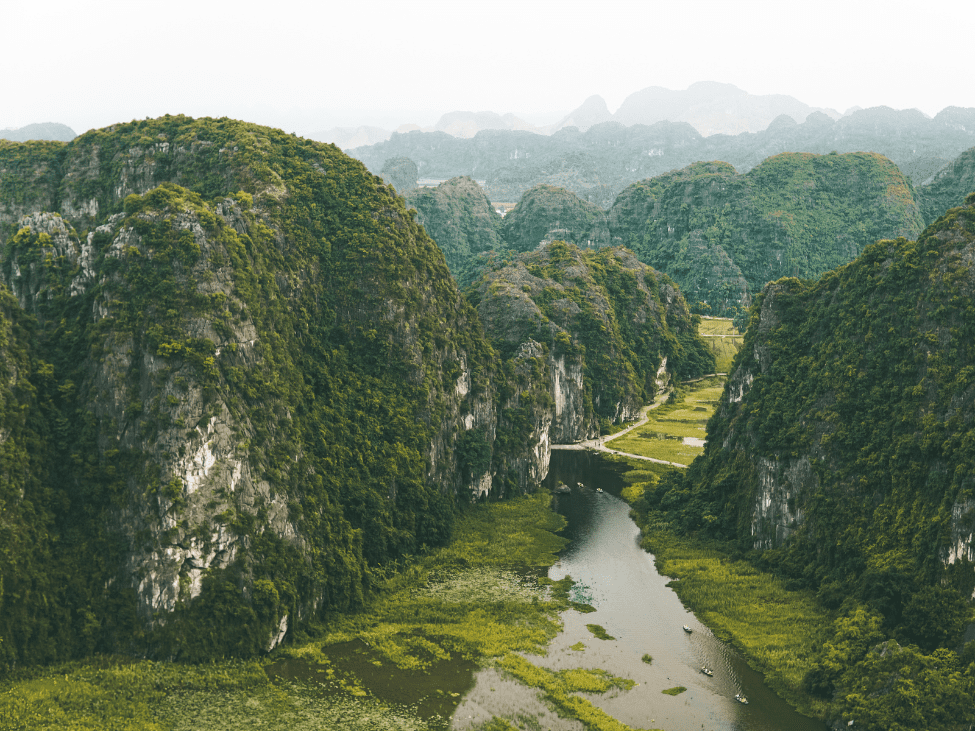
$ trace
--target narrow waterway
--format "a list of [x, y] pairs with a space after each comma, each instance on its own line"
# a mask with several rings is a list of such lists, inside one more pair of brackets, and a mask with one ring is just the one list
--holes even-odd
[[[555, 509], [569, 521], [563, 535], [572, 540], [548, 574], [555, 580], [570, 575], [576, 582], [574, 599], [595, 606], [595, 613], [565, 612], [563, 632], [552, 642], [547, 657], [530, 657], [533, 663], [556, 670], [575, 667], [600, 668], [639, 683], [630, 691], [590, 695], [588, 699], [620, 721], [634, 728], [659, 728], [668, 731], [728, 730], [743, 731], [824, 731], [824, 724], [800, 715], [765, 686], [761, 675], [751, 670], [737, 652], [714, 637], [683, 605], [655, 568], [652, 556], [638, 547], [639, 530], [629, 516], [629, 506], [617, 496], [623, 484], [610, 462], [592, 453], [561, 451], [553, 453], [549, 482], [572, 485], [571, 493], [557, 496]], [[492, 714], [534, 716], [542, 729], [582, 729], [581, 723], [557, 718], [534, 698], [534, 692], [502, 679], [493, 669], [479, 671], [474, 687], [454, 714], [454, 728], [462, 728], [489, 719]], [[614, 640], [600, 640], [587, 628], [589, 624], [600, 625]], [[680, 685], [688, 690], [673, 696], [660, 692]], [[750, 701], [745, 706], [734, 700], [739, 692]], [[703, 666], [714, 670], [711, 678], [700, 671]], [[643, 660], [644, 654], [653, 657], [649, 664]], [[682, 629], [685, 624], [693, 630], [689, 634]]]

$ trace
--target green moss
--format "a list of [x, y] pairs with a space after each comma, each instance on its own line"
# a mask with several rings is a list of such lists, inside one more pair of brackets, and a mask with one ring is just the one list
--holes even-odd
[[586, 627], [597, 639], [604, 640], [615, 640], [616, 638], [608, 634], [604, 628], [597, 624], [587, 624]]

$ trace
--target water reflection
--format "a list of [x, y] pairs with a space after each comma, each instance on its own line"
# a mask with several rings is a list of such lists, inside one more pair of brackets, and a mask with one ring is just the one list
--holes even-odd
[[[629, 506], [616, 496], [623, 485], [618, 468], [595, 454], [562, 452], [554, 453], [550, 480], [576, 484], [573, 474], [583, 474], [585, 487], [557, 497], [556, 509], [569, 521], [564, 534], [572, 541], [549, 572], [555, 580], [570, 574], [578, 583], [579, 600], [590, 602], [598, 611], [585, 615], [569, 612], [565, 618], [565, 632], [556, 639], [547, 658], [538, 663], [551, 667], [601, 667], [641, 683], [634, 689], [611, 698], [594, 696], [591, 700], [625, 724], [632, 726], [681, 730], [702, 729], [739, 729], [746, 731], [789, 729], [823, 731], [825, 725], [798, 714], [765, 686], [760, 675], [749, 669], [739, 655], [715, 637], [686, 610], [654, 566], [651, 556], [638, 547], [639, 530], [629, 516]], [[584, 626], [592, 623], [600, 625], [616, 640], [600, 642]], [[677, 696], [664, 695], [660, 691], [680, 685], [689, 690]], [[746, 707], [734, 701], [735, 694], [742, 693], [750, 700]], [[583, 652], [573, 652], [570, 647], [581, 640], [587, 646]], [[714, 670], [712, 678], [701, 672], [702, 665]], [[650, 666], [640, 660], [645, 653], [653, 657]], [[694, 631], [688, 635], [681, 627], [686, 624]]]

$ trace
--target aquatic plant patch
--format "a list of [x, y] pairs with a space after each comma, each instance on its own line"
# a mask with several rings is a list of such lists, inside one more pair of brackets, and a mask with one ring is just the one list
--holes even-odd
[[587, 624], [586, 627], [597, 639], [604, 640], [615, 640], [616, 638], [608, 634], [606, 630], [601, 626], [597, 624]]
[[432, 598], [442, 602], [455, 603], [497, 602], [510, 601], [530, 603], [545, 598], [548, 592], [538, 582], [536, 576], [523, 576], [513, 571], [492, 567], [475, 567], [468, 569], [444, 572], [434, 572], [429, 575], [427, 586], [418, 591], [418, 595]]
[[820, 649], [832, 626], [830, 616], [808, 591], [789, 591], [778, 577], [757, 570], [748, 562], [731, 559], [720, 547], [697, 540], [678, 536], [659, 524], [654, 524], [651, 517], [640, 520], [645, 535], [640, 544], [655, 555], [659, 573], [679, 579], [671, 585], [684, 603], [721, 639], [741, 649], [754, 665], [763, 672], [770, 687], [804, 713], [820, 715], [826, 704], [807, 695], [802, 689], [802, 679], [814, 665]]
[[687, 690], [687, 688], [683, 686], [677, 686], [662, 690], [661, 693], [673, 696], [679, 695]]
[[585, 699], [572, 694], [578, 692], [605, 692], [613, 688], [623, 691], [629, 690], [635, 685], [634, 681], [612, 675], [605, 671], [599, 670], [574, 669], [555, 672], [536, 666], [518, 655], [508, 654], [496, 663], [499, 667], [527, 685], [542, 690], [546, 698], [558, 711], [560, 716], [577, 719], [592, 731], [633, 731], [630, 727], [618, 721]]

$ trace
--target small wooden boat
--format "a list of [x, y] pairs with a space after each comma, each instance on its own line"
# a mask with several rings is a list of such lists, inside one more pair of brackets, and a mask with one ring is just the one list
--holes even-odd
[[735, 695], [735, 700], [742, 704], [748, 704], [748, 702], [747, 698], [743, 695], [739, 693]]
[[707, 667], [702, 667], [701, 670], [702, 673], [709, 677], [714, 675], [713, 670]]
[[594, 490], [598, 493], [602, 493], [604, 491], [600, 488], [598, 487]]
[[685, 624], [684, 626], [683, 624], [683, 630], [687, 633], [689, 634], [693, 631], [690, 627]]

